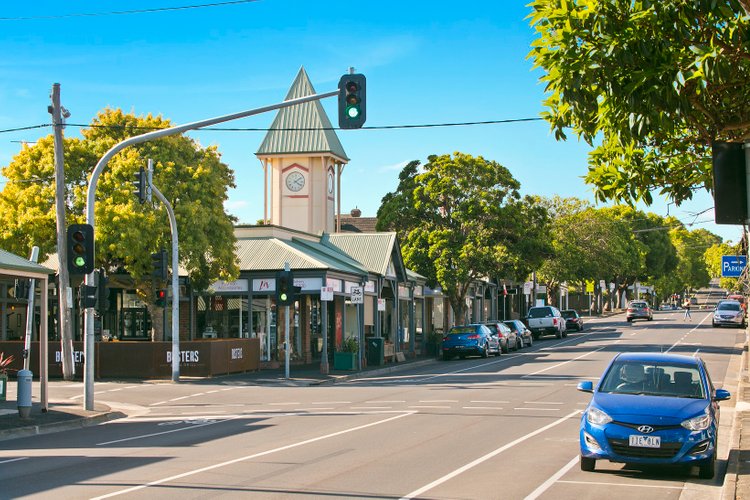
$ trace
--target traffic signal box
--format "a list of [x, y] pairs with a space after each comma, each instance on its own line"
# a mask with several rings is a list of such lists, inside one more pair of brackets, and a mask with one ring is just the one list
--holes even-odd
[[342, 76], [339, 82], [338, 108], [339, 114], [339, 127], [342, 129], [352, 129], [361, 128], [364, 124], [366, 120], [366, 80], [364, 74], [347, 74]]
[[294, 286], [293, 272], [289, 271], [279, 271], [276, 275], [276, 306], [290, 306], [295, 304], [297, 297], [301, 290], [301, 287]]
[[156, 290], [155, 291], [155, 305], [158, 307], [165, 307], [166, 303], [166, 298], [167, 294], [165, 289], [158, 289]]
[[135, 172], [135, 181], [133, 181], [135, 188], [134, 194], [142, 205], [146, 200], [147, 195], [146, 190], [146, 173], [144, 168], [140, 167], [139, 171]]
[[83, 275], [93, 272], [94, 266], [94, 235], [93, 226], [86, 224], [73, 224], [68, 227], [67, 234], [67, 262], [68, 272], [72, 275]]
[[151, 254], [152, 268], [152, 276], [155, 281], [166, 281], [168, 276], [167, 259], [167, 255], [166, 250], [163, 249], [158, 252]]

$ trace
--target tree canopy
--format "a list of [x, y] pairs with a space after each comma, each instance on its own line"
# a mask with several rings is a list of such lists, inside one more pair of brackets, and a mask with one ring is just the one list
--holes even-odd
[[538, 35], [528, 56], [546, 73], [541, 77], [548, 93], [544, 103], [547, 109], [543, 114], [558, 139], [565, 139], [567, 127], [594, 147], [589, 156], [589, 170], [586, 181], [594, 186], [597, 199], [651, 204], [654, 190], [678, 203], [691, 198], [694, 190], [712, 186], [710, 145], [717, 140], [739, 141], [750, 136], [750, 17], [746, 11], [748, 1], [618, 0], [533, 0], [530, 20]]
[[[151, 265], [150, 254], [161, 248], [171, 248], [170, 228], [166, 210], [158, 203], [140, 205], [134, 195], [132, 181], [137, 170], [145, 166], [149, 158], [154, 160], [154, 183], [174, 207], [179, 233], [180, 264], [188, 273], [194, 287], [204, 290], [213, 280], [234, 278], [239, 273], [234, 252], [233, 218], [224, 211], [227, 189], [234, 186], [234, 174], [221, 160], [218, 150], [213, 146], [205, 148], [183, 134], [129, 147], [114, 156], [100, 176], [96, 194], [95, 214], [96, 265], [111, 271], [128, 271], [144, 294], [148, 292]], [[1, 172], [9, 180], [0, 195], [0, 248], [25, 256], [33, 245], [40, 246], [40, 261], [56, 250], [56, 225], [53, 139], [51, 135], [40, 139], [34, 146], [24, 145], [22, 149]], [[118, 142], [149, 130], [171, 127], [169, 120], [150, 115], [137, 117], [119, 110], [105, 109], [96, 116], [90, 127], [82, 130], [83, 139], [66, 138], [64, 144], [66, 199], [66, 225], [85, 221], [86, 190], [90, 173], [101, 156]]]
[[378, 212], [378, 230], [390, 230], [398, 232], [406, 265], [429, 279], [432, 285], [440, 284], [455, 313], [458, 321], [463, 321], [466, 309], [466, 295], [475, 280], [524, 277], [551, 253], [548, 231], [548, 218], [545, 208], [533, 198], [521, 196], [518, 191], [520, 184], [505, 167], [496, 162], [458, 152], [451, 155], [431, 155], [421, 169], [419, 160], [409, 163], [401, 172], [397, 190], [384, 196]]

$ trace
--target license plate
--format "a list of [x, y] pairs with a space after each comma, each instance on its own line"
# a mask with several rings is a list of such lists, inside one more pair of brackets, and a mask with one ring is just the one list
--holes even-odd
[[660, 448], [660, 436], [631, 435], [629, 437], [629, 445], [632, 447]]

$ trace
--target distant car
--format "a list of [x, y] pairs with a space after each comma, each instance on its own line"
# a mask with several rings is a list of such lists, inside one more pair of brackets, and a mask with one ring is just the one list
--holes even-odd
[[650, 307], [647, 302], [643, 301], [631, 301], [628, 307], [626, 317], [627, 322], [631, 322], [636, 319], [645, 319], [649, 321], [653, 320], [653, 313]]
[[493, 338], [492, 333], [487, 326], [480, 324], [468, 324], [470, 325], [455, 326], [451, 327], [447, 334], [443, 337], [441, 345], [442, 359], [448, 360], [457, 355], [462, 359], [469, 355], [478, 355], [485, 358], [493, 351], [499, 354], [499, 345], [496, 337]]
[[730, 398], [729, 391], [714, 388], [704, 362], [698, 357], [649, 352], [645, 353], [621, 353], [611, 361], [595, 389], [591, 380], [578, 383], [578, 390], [594, 393], [582, 416], [579, 433], [580, 451], [580, 468], [585, 471], [593, 471], [597, 460], [634, 464], [665, 464], [698, 465], [700, 478], [709, 479], [714, 476], [717, 451], [717, 435], [720, 412], [718, 402]]
[[531, 347], [533, 343], [533, 336], [531, 332], [522, 321], [518, 320], [507, 320], [503, 322], [512, 330], [516, 332], [517, 337], [521, 339], [521, 344]]
[[713, 313], [712, 326], [715, 327], [726, 325], [731, 326], [736, 326], [743, 329], [746, 325], [745, 314], [739, 301], [733, 300], [722, 300], [717, 305]]
[[673, 304], [666, 303], [659, 305], [659, 310], [663, 311], [667, 311], [676, 310], [677, 308], [677, 306]]
[[561, 310], [561, 316], [565, 319], [566, 325], [566, 329], [572, 330], [583, 331], [583, 318], [579, 315], [577, 311], [572, 309]]
[[535, 339], [537, 339], [544, 334], [554, 334], [557, 338], [561, 338], [567, 336], [565, 324], [565, 320], [563, 319], [559, 310], [552, 306], [536, 306], [529, 309], [528, 314], [526, 318], [528, 327]]
[[516, 351], [524, 345], [518, 338], [515, 331], [502, 322], [496, 321], [485, 323], [485, 324], [497, 339], [499, 344], [499, 349], [498, 353], [507, 353], [511, 350]]

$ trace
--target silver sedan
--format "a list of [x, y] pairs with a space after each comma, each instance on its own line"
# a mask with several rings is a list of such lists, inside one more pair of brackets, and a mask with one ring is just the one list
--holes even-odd
[[724, 300], [719, 303], [713, 313], [712, 326], [715, 327], [725, 325], [736, 326], [741, 328], [745, 328], [745, 315], [740, 303], [738, 301], [730, 300]]

